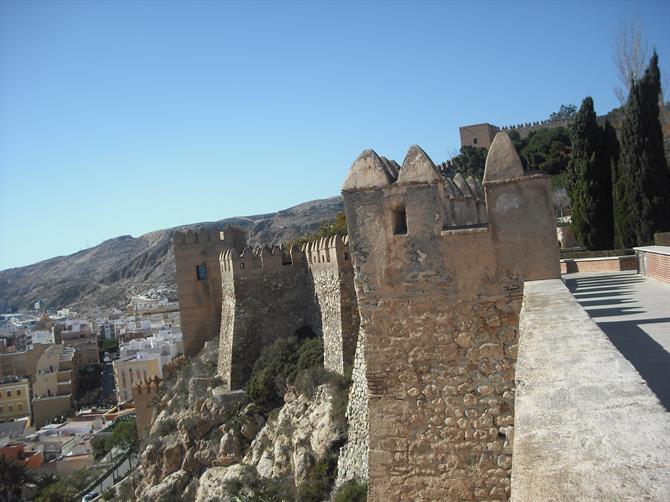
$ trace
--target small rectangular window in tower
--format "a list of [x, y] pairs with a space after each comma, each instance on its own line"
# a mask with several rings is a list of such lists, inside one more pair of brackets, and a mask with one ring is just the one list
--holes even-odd
[[476, 144], [474, 145], [478, 144], [478, 139], [476, 138], [473, 139], [473, 144]]
[[393, 210], [393, 231], [394, 235], [407, 235], [407, 223], [405, 207], [401, 206]]
[[197, 280], [200, 281], [206, 280], [206, 266], [203, 264], [196, 266], [196, 270]]

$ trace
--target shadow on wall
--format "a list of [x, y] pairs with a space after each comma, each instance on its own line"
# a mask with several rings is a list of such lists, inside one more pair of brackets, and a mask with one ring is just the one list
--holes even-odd
[[[616, 348], [636, 369], [667, 410], [670, 411], [670, 354], [661, 345], [642, 329], [641, 325], [649, 324], [670, 323], [670, 317], [657, 317], [653, 318], [610, 321], [606, 320], [596, 320], [597, 324], [605, 333]], [[623, 316], [647, 313], [638, 306], [626, 306], [636, 301], [632, 298], [633, 286], [646, 280], [638, 275], [622, 274], [602, 277], [585, 277], [565, 280], [566, 285], [577, 300], [584, 308], [596, 305], [606, 305], [610, 308], [594, 309], [587, 309], [588, 314], [593, 318]]]

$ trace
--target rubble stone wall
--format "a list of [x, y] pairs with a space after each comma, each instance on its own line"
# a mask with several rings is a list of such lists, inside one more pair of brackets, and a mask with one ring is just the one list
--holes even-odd
[[345, 238], [337, 236], [322, 239], [306, 245], [302, 250], [293, 248], [286, 256], [279, 247], [274, 249], [264, 248], [254, 252], [247, 248], [239, 255], [233, 250], [224, 251], [220, 258], [222, 284], [219, 364], [218, 371], [230, 389], [239, 389], [246, 383], [255, 361], [263, 348], [278, 338], [292, 335], [296, 330], [308, 326], [318, 336], [322, 336], [324, 341], [324, 364], [327, 369], [342, 374], [352, 365], [358, 331], [358, 312], [353, 281], [353, 270]]
[[230, 389], [239, 389], [248, 381], [254, 363], [264, 348], [279, 338], [293, 335], [295, 331], [306, 326], [310, 326], [316, 333], [320, 332], [320, 326], [309, 325], [313, 318], [310, 314], [313, 292], [309, 290], [306, 267], [288, 265], [272, 272], [259, 269], [236, 275], [232, 280], [224, 277], [222, 304], [222, 316], [219, 358], [219, 373]]
[[549, 177], [539, 174], [525, 174], [510, 139], [499, 133], [489, 150], [484, 183], [486, 215], [476, 208], [454, 211], [451, 193], [457, 187], [462, 197], [478, 200], [476, 182], [444, 182], [433, 163], [419, 147], [412, 147], [396, 176], [390, 176], [383, 160], [370, 150], [363, 153], [352, 167], [343, 188], [362, 330], [365, 334], [365, 366], [368, 394], [368, 500], [441, 500], [504, 499], [509, 498], [514, 406], [514, 372], [523, 281], [560, 277]]
[[361, 481], [368, 481], [368, 395], [365, 356], [365, 334], [360, 331], [357, 343], [352, 371], [352, 382], [349, 394], [346, 414], [348, 426], [347, 443], [341, 448], [338, 460], [338, 477], [335, 484], [339, 486], [350, 479]]
[[[219, 263], [220, 252], [229, 249], [242, 250], [246, 244], [244, 231], [238, 227], [228, 226], [224, 231], [219, 228], [182, 231], [176, 231], [174, 237], [174, 246], [180, 313], [185, 355], [193, 356], [201, 350], [205, 342], [218, 336], [220, 323], [221, 307], [221, 277]], [[198, 276], [197, 267], [201, 265], [204, 276]]]

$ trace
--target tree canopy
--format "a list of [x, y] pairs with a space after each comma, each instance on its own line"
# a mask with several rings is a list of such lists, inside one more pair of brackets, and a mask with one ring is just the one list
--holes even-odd
[[453, 158], [452, 161], [455, 172], [460, 172], [464, 177], [471, 176], [482, 181], [483, 178], [487, 152], [486, 148], [470, 146], [463, 146], [460, 150], [460, 154]]
[[592, 98], [586, 97], [583, 102], [571, 125], [570, 132], [572, 147], [571, 158], [568, 165], [568, 191], [572, 205], [572, 226], [576, 239], [588, 249], [611, 249], [613, 242], [612, 185], [612, 164], [617, 150], [616, 137], [608, 123], [602, 128], [598, 125]]
[[559, 111], [551, 113], [549, 119], [552, 121], [559, 121], [570, 120], [576, 115], [577, 111], [577, 107], [571, 104], [569, 105], [561, 105]]
[[662, 128], [659, 119], [659, 97], [661, 92], [660, 75], [657, 55], [655, 51], [640, 81], [632, 83], [627, 103], [625, 107], [621, 133], [621, 155], [616, 174], [614, 193], [614, 213], [616, 240], [617, 246], [628, 247], [652, 243], [654, 232], [668, 229], [670, 225], [670, 175], [664, 153]]

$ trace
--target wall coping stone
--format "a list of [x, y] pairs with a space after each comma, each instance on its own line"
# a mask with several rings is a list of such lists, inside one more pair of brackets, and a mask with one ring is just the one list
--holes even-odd
[[670, 415], [631, 364], [616, 348], [570, 293], [561, 280], [539, 280], [525, 283], [519, 329], [520, 337], [516, 370], [515, 434], [513, 452], [511, 500], [527, 502], [542, 500], [670, 500]]
[[631, 259], [635, 259], [635, 255], [621, 255], [623, 256], [603, 257], [579, 258], [568, 258], [560, 259], [561, 263], [574, 262], [589, 262], [614, 260]]
[[650, 246], [636, 247], [632, 248], [637, 252], [638, 251], [651, 253], [663, 255], [670, 256], [670, 246], [661, 246], [654, 245]]

